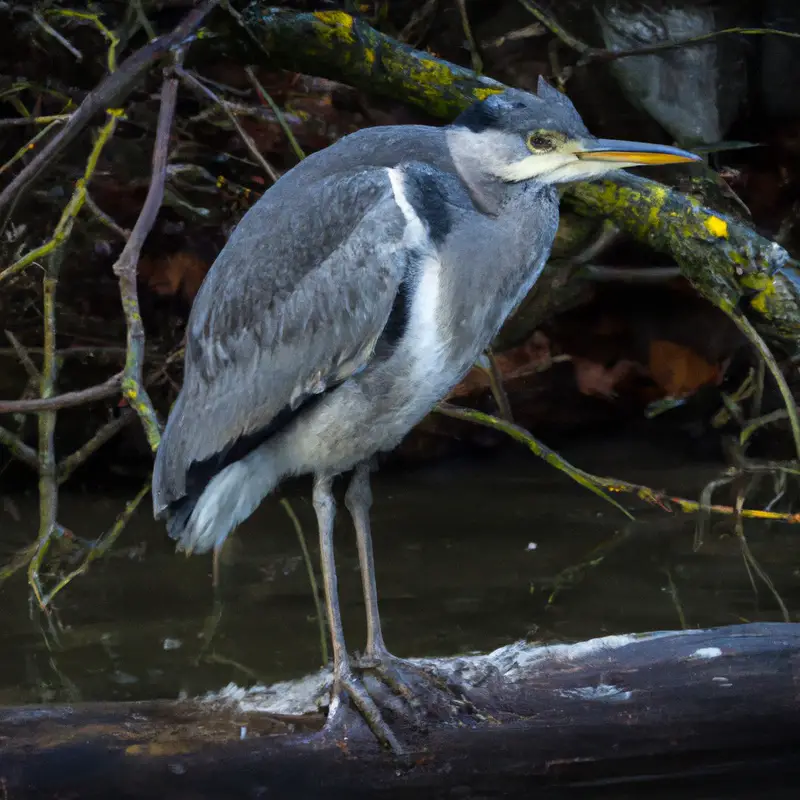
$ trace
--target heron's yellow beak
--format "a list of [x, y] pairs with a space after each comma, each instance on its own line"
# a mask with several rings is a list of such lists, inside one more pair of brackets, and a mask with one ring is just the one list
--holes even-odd
[[584, 143], [574, 154], [578, 159], [608, 162], [619, 162], [629, 165], [658, 165], [702, 161], [701, 157], [690, 152], [669, 146], [620, 140], [606, 139], [599, 139]]

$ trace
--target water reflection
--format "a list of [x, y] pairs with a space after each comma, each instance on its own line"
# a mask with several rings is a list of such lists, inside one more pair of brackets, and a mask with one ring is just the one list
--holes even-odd
[[[727, 523], [715, 524], [701, 552], [692, 552], [693, 521], [623, 500], [638, 513], [636, 524], [535, 459], [506, 455], [477, 463], [449, 463], [408, 473], [376, 476], [373, 521], [379, 590], [387, 640], [397, 655], [440, 655], [493, 648], [520, 638], [564, 641], [635, 630], [700, 626], [782, 618], [777, 603], [762, 583], [754, 596], [737, 541]], [[216, 689], [228, 682], [280, 681], [316, 669], [320, 661], [318, 627], [306, 572], [292, 524], [276, 500], [266, 502], [225, 549], [217, 598], [219, 615], [212, 640], [207, 636], [215, 606], [210, 557], [178, 558], [160, 525], [153, 523], [147, 502], [135, 515], [111, 557], [96, 563], [61, 594], [50, 622], [31, 609], [22, 575], [0, 590], [0, 703], [173, 697]], [[613, 474], [691, 497], [720, 470], [719, 465], [664, 464], [664, 456], [639, 444], [587, 442], [564, 453], [576, 463], [598, 473]], [[751, 547], [792, 613], [800, 604], [797, 536], [793, 526], [752, 524], [747, 528]], [[348, 644], [353, 650], [363, 645], [365, 633], [354, 537], [342, 511], [337, 536], [340, 587]], [[137, 487], [117, 496], [63, 495], [61, 519], [77, 533], [90, 538], [106, 530]], [[29, 539], [36, 526], [35, 496], [12, 497], [15, 515], [3, 511], [2, 560]], [[628, 534], [623, 543], [548, 605], [556, 577], [619, 533]], [[313, 513], [303, 483], [289, 493], [316, 559]]]

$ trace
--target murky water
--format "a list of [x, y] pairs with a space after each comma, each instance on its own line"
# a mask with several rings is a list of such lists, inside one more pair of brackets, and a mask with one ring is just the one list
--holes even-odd
[[[460, 462], [375, 478], [373, 525], [381, 606], [387, 643], [398, 655], [439, 655], [494, 648], [520, 638], [562, 642], [617, 632], [692, 626], [781, 619], [779, 605], [763, 583], [753, 592], [737, 541], [727, 523], [717, 522], [700, 552], [693, 552], [694, 520], [669, 514], [621, 496], [638, 517], [632, 526], [619, 512], [533, 458], [505, 456], [471, 463]], [[290, 678], [315, 669], [320, 663], [319, 632], [307, 575], [293, 526], [277, 501], [268, 501], [240, 530], [225, 552], [217, 598], [222, 612], [212, 639], [206, 633], [214, 605], [210, 557], [178, 558], [161, 525], [152, 521], [148, 501], [136, 513], [110, 558], [93, 564], [88, 574], [75, 580], [59, 597], [51, 625], [32, 611], [22, 574], [0, 589], [0, 703], [173, 697], [217, 689], [231, 681], [242, 685]], [[565, 454], [582, 467], [696, 498], [702, 485], [719, 472], [719, 464], [683, 465], [640, 444], [598, 441], [569, 449]], [[794, 526], [749, 524], [749, 543], [794, 617], [800, 605], [800, 540]], [[364, 630], [354, 536], [342, 507], [336, 532], [340, 587], [349, 648], [362, 647]], [[63, 495], [61, 521], [80, 536], [93, 537], [106, 530], [136, 487], [119, 496]], [[16, 512], [2, 511], [2, 558], [29, 541], [36, 526], [35, 496], [10, 498]], [[547, 605], [557, 575], [585, 559], [592, 549], [625, 529], [631, 534], [622, 545]], [[303, 483], [290, 494], [316, 560], [315, 520]]]

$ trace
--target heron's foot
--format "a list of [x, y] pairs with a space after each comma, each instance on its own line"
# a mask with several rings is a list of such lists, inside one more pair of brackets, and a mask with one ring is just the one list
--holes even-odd
[[361, 681], [348, 667], [335, 676], [330, 708], [324, 730], [337, 736], [347, 733], [348, 704], [351, 702], [380, 744], [389, 749], [397, 756], [406, 756], [406, 751], [382, 716], [381, 712]]
[[[374, 676], [395, 694], [394, 702], [389, 698], [385, 698], [385, 704], [396, 714], [402, 717], [418, 728], [425, 728], [425, 719], [439, 719], [452, 717], [462, 713], [468, 709], [469, 704], [456, 694], [451, 687], [434, 673], [403, 659], [394, 656], [384, 648], [370, 650], [355, 662], [355, 668], [367, 677]], [[398, 697], [404, 702], [397, 702]]]

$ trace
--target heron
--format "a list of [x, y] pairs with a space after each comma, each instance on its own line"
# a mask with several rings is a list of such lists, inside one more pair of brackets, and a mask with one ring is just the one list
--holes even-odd
[[[365, 128], [302, 160], [272, 185], [241, 219], [211, 267], [195, 299], [187, 322], [184, 382], [169, 416], [157, 455], [152, 482], [154, 513], [185, 553], [217, 552], [227, 538], [286, 477], [312, 475], [327, 620], [332, 643], [334, 680], [326, 725], [334, 726], [344, 708], [355, 707], [383, 745], [401, 753], [403, 749], [362, 680], [364, 664], [407, 698], [414, 694], [406, 663], [389, 652], [381, 630], [370, 527], [370, 474], [376, 455], [391, 451], [465, 375], [536, 280], [548, 259], [559, 221], [558, 184], [592, 179], [622, 167], [695, 161], [700, 157], [670, 146], [598, 138], [591, 135], [568, 96], [540, 78], [536, 94], [510, 88], [475, 102], [447, 126], [403, 125]], [[344, 500], [355, 530], [367, 624], [367, 641], [360, 664], [349, 659], [340, 615], [333, 541], [335, 510], [333, 479], [351, 472]]]

